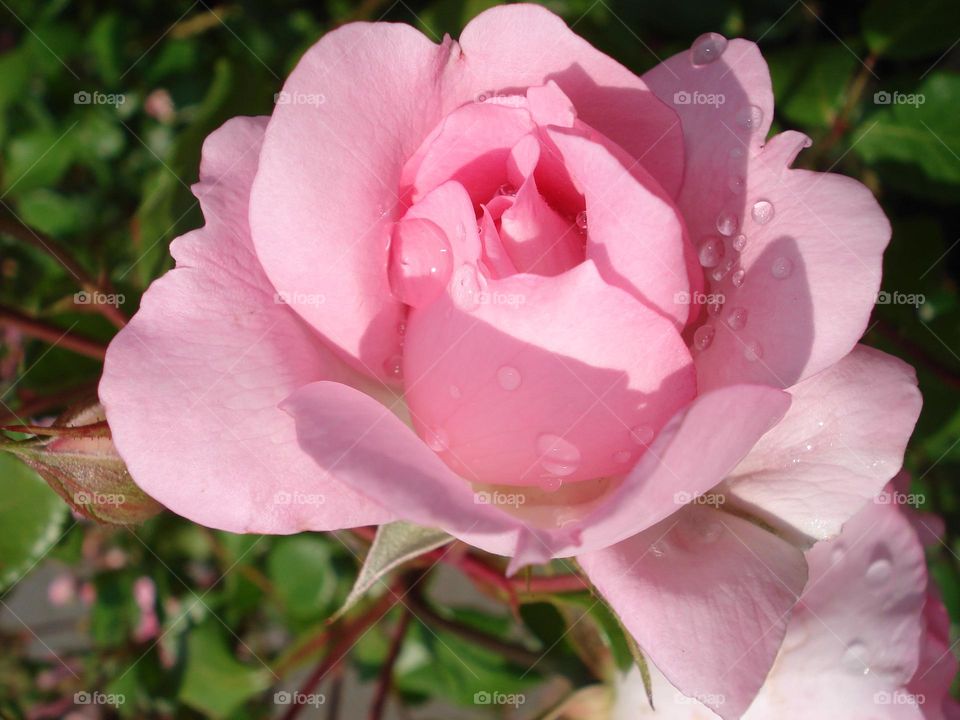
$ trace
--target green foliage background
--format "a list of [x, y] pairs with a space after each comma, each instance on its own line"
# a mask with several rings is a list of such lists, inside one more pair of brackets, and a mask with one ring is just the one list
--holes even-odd
[[[409, 22], [434, 38], [457, 33], [474, 14], [496, 3], [487, 0], [272, 2], [124, 2], [3, 0], [0, 4], [0, 306], [105, 343], [114, 332], [108, 321], [71, 301], [79, 281], [40, 245], [67, 249], [91, 277], [108, 280], [127, 300], [121, 309], [131, 314], [147, 284], [171, 265], [166, 249], [171, 238], [203, 223], [189, 186], [196, 178], [201, 141], [231, 115], [270, 113], [273, 96], [302, 52], [332, 26], [355, 19]], [[876, 0], [844, 3], [780, 0], [554, 0], [546, 3], [590, 42], [640, 73], [709, 30], [757, 40], [770, 65], [776, 96], [775, 129], [799, 128], [815, 140], [798, 165], [856, 176], [876, 193], [895, 226], [885, 263], [885, 291], [924, 296], [920, 306], [878, 304], [866, 340], [916, 365], [926, 403], [906, 461], [917, 493], [948, 522], [944, 544], [930, 551], [930, 561], [955, 624], [960, 621], [960, 309], [956, 285], [960, 272], [960, 5], [954, 0]], [[200, 528], [166, 514], [133, 531], [105, 529], [73, 521], [57, 499], [12, 460], [0, 457], [0, 585], [50, 567], [97, 591], [76, 625], [83, 643], [62, 655], [70, 669], [35, 647], [44, 634], [7, 622], [0, 633], [0, 715], [19, 718], [81, 690], [125, 693], [122, 717], [264, 717], [277, 714], [270, 688], [285, 686], [318, 655], [308, 653], [281, 672], [298, 642], [318, 635], [355, 575], [357, 547], [348, 539], [316, 535], [281, 538], [240, 537]], [[478, 690], [527, 691], [559, 673], [572, 688], [590, 683], [592, 670], [575, 638], [556, 643], [536, 670], [524, 676], [503, 652], [467, 638], [463, 626], [499, 639], [515, 631], [528, 648], [549, 650], [570, 617], [545, 601], [524, 611], [521, 631], [507, 610], [442, 609], [458, 631], [413, 625], [397, 666], [397, 691], [412, 706], [434, 697], [485, 716], [471, 701]], [[0, 335], [0, 400], [17, 411], [52, 397], [50, 407], [95, 385], [98, 361], [7, 332]], [[140, 613], [132, 597], [135, 579], [145, 574], [155, 579], [163, 638], [157, 645], [132, 637]], [[373, 678], [389, 647], [387, 621], [366, 636], [350, 660], [361, 678]], [[75, 103], [80, 92], [124, 95], [120, 106]], [[878, 104], [881, 91], [921, 95], [923, 104]], [[616, 646], [616, 629], [600, 618], [597, 633]], [[40, 243], [9, 229], [19, 223], [30, 226]], [[169, 93], [170, 112], [147, 111], [164, 102], [158, 91]]]

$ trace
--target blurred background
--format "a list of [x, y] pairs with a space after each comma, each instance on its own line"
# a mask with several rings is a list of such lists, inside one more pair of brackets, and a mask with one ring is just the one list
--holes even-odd
[[[617, 624], [583, 594], [525, 596], [521, 607], [510, 607], [510, 591], [450, 563], [405, 575], [419, 620], [396, 609], [366, 631], [347, 660], [325, 673], [312, 704], [293, 709], [283, 699], [323, 669], [324, 650], [350, 634], [352, 620], [329, 627], [324, 620], [345, 600], [370, 537], [360, 533], [282, 537], [239, 536], [212, 531], [163, 513], [136, 527], [101, 526], [79, 518], [25, 466], [0, 453], [0, 715], [4, 718], [167, 718], [360, 717], [387, 692], [380, 668], [396, 664], [386, 718], [540, 718], [572, 691], [599, 682], [608, 663], [627, 657]], [[274, 94], [303, 51], [329, 29], [354, 19], [409, 22], [434, 39], [457, 34], [471, 17], [494, 3], [487, 0], [321, 0], [317, 2], [85, 2], [78, 0], [0, 0], [0, 424], [49, 416], [93, 392], [117, 316], [134, 313], [145, 286], [170, 266], [169, 240], [203, 222], [189, 187], [196, 180], [201, 140], [230, 116], [270, 113]], [[928, 557], [955, 626], [960, 622], [960, 362], [960, 214], [960, 4], [953, 0], [880, 0], [840, 3], [780, 0], [557, 0], [544, 3], [596, 46], [640, 74], [710, 30], [757, 41], [770, 65], [776, 97], [774, 130], [801, 129], [815, 141], [796, 164], [857, 177], [876, 193], [895, 227], [885, 261], [884, 286], [864, 341], [901, 357], [917, 368], [926, 404], [906, 458], [916, 502], [946, 519], [945, 539]], [[523, 698], [523, 703], [484, 704], [482, 694], [497, 691]]]

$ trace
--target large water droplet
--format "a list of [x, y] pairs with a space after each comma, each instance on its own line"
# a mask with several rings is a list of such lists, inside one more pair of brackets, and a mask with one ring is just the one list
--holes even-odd
[[731, 309], [726, 319], [727, 325], [734, 330], [739, 330], [746, 326], [748, 313], [746, 309], [741, 307], [737, 307]]
[[695, 348], [700, 351], [706, 350], [712, 343], [716, 332], [715, 327], [711, 324], [704, 324], [695, 330], [693, 337], [693, 343]]
[[541, 466], [549, 473], [554, 476], [563, 477], [571, 474], [577, 470], [581, 457], [580, 452], [574, 444], [557, 435], [544, 433], [537, 438], [536, 446]]
[[852, 673], [866, 675], [871, 671], [868, 662], [868, 652], [866, 647], [862, 641], [854, 640], [847, 645], [842, 658], [843, 667]]
[[771, 266], [771, 273], [774, 278], [781, 279], [786, 279], [792, 274], [793, 268], [793, 264], [791, 260], [785, 257], [778, 257], [773, 262]]
[[588, 221], [587, 214], [586, 210], [581, 210], [577, 215], [575, 221], [577, 226], [580, 231], [585, 232], [587, 231]]
[[737, 215], [732, 212], [722, 212], [718, 217], [716, 223], [717, 230], [720, 234], [728, 237], [733, 235], [738, 228], [739, 223]]
[[480, 304], [481, 280], [477, 270], [472, 265], [462, 265], [455, 271], [451, 289], [451, 293], [454, 303], [463, 310], [470, 311], [476, 308]]
[[712, 268], [719, 264], [723, 257], [725, 250], [723, 242], [720, 238], [714, 237], [707, 237], [700, 245], [698, 249], [698, 256], [700, 264], [706, 268]]
[[767, 224], [774, 217], [775, 211], [773, 204], [766, 200], [758, 200], [753, 206], [751, 210], [751, 216], [756, 223], [762, 225]]
[[762, 346], [756, 341], [748, 341], [744, 347], [744, 357], [749, 362], [755, 362], [762, 358], [763, 354]]
[[749, 105], [737, 112], [735, 119], [739, 126], [751, 132], [756, 131], [762, 123], [763, 119], [763, 113], [762, 109], [755, 105]]
[[739, 269], [734, 272], [731, 278], [732, 283], [735, 287], [739, 288], [744, 284], [745, 274], [745, 270]]
[[700, 67], [715, 62], [723, 53], [727, 46], [727, 39], [718, 33], [708, 32], [698, 37], [691, 46], [691, 62], [696, 67]]
[[516, 390], [522, 384], [522, 378], [519, 372], [516, 368], [509, 366], [502, 366], [497, 371], [497, 377], [499, 385], [505, 390], [510, 391]]
[[388, 262], [388, 277], [392, 293], [400, 301], [416, 308], [422, 307], [433, 301], [446, 287], [452, 271], [452, 254], [449, 240], [441, 228], [431, 221], [417, 218], [400, 221], [395, 224], [390, 245], [390, 256]]
[[447, 433], [441, 428], [436, 428], [427, 430], [425, 440], [428, 446], [435, 452], [443, 452], [448, 449], [449, 439]]
[[630, 432], [631, 439], [637, 444], [645, 446], [651, 442], [654, 436], [654, 432], [651, 427], [643, 425], [639, 425], [632, 428]]

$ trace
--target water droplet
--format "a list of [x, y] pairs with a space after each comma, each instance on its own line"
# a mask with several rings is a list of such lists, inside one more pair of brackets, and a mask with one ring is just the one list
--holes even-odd
[[771, 267], [771, 273], [774, 278], [781, 279], [786, 279], [792, 274], [793, 264], [791, 260], [785, 257], [777, 257], [774, 261]]
[[451, 385], [449, 388], [449, 393], [451, 397], [456, 400], [461, 398], [462, 393], [459, 387], [455, 385]]
[[696, 67], [703, 66], [715, 62], [723, 53], [727, 46], [727, 39], [718, 33], [708, 32], [698, 37], [691, 46], [691, 62]]
[[728, 237], [733, 235], [738, 228], [739, 222], [737, 215], [731, 212], [723, 212], [718, 217], [716, 223], [717, 230], [720, 234]]
[[741, 109], [736, 115], [736, 121], [739, 126], [752, 132], [758, 129], [762, 123], [763, 119], [763, 113], [762, 109], [754, 105], [750, 105]]
[[745, 270], [739, 269], [734, 272], [731, 278], [732, 283], [735, 287], [739, 288], [744, 284], [745, 274]]
[[587, 231], [587, 226], [588, 222], [586, 209], [578, 213], [575, 221], [577, 226], [580, 231], [585, 232]]
[[383, 364], [384, 369], [388, 375], [397, 379], [402, 378], [402, 357], [399, 355], [394, 355], [385, 360]]
[[632, 456], [631, 451], [626, 449], [617, 451], [613, 455], [613, 460], [620, 464], [625, 464], [629, 462]]
[[562, 478], [554, 475], [547, 475], [545, 476], [541, 476], [537, 481], [537, 485], [543, 490], [547, 492], [558, 492], [562, 486]]
[[441, 428], [427, 430], [425, 439], [428, 446], [435, 452], [445, 452], [448, 448], [449, 439], [447, 433]]
[[551, 475], [561, 477], [569, 475], [576, 471], [580, 461], [580, 452], [574, 444], [557, 435], [545, 433], [539, 436], [536, 443], [537, 451], [540, 457], [540, 465]]
[[892, 569], [892, 564], [890, 560], [884, 557], [879, 557], [872, 562], [867, 569], [866, 573], [866, 577], [868, 581], [879, 584], [886, 580], [891, 575]]
[[843, 542], [836, 541], [834, 546], [831, 552], [831, 560], [832, 564], [839, 563], [844, 557], [846, 553], [846, 547]]
[[739, 330], [746, 326], [748, 313], [746, 309], [741, 307], [732, 308], [726, 319], [727, 325], [734, 330]]
[[720, 315], [725, 301], [725, 296], [721, 293], [713, 293], [714, 297], [710, 298], [707, 304], [707, 311], [710, 316], [717, 317]]
[[738, 172], [732, 172], [727, 182], [728, 189], [737, 194], [740, 194], [744, 192], [746, 187], [746, 182], [744, 176]]
[[706, 350], [712, 343], [715, 336], [716, 328], [711, 324], [704, 324], [695, 330], [693, 337], [693, 343], [696, 349], [700, 351]]
[[756, 223], [762, 225], [767, 224], [773, 217], [775, 212], [773, 204], [766, 200], [758, 200], [753, 206], [751, 210], [751, 216]]
[[741, 234], [736, 236], [732, 243], [733, 248], [738, 252], [742, 252], [746, 246], [747, 242], [747, 238], [745, 234]]
[[698, 255], [700, 264], [706, 268], [710, 268], [714, 267], [720, 262], [724, 255], [725, 249], [721, 238], [709, 237], [702, 242], [698, 249]]
[[654, 431], [650, 426], [640, 425], [632, 428], [630, 432], [631, 439], [637, 444], [645, 446], [651, 442], [654, 436]]
[[504, 196], [513, 196], [516, 194], [516, 190], [512, 185], [508, 183], [504, 183], [498, 188], [497, 195]]
[[723, 534], [723, 527], [721, 523], [716, 521], [709, 521], [697, 527], [700, 538], [704, 543], [709, 544], [715, 542]]
[[497, 371], [497, 377], [499, 384], [504, 390], [511, 391], [515, 390], [522, 384], [522, 378], [519, 372], [516, 368], [509, 366], [502, 366]]
[[665, 547], [663, 543], [655, 543], [650, 546], [649, 550], [652, 556], [658, 559], [662, 558], [665, 554]]
[[445, 233], [433, 222], [423, 219], [408, 219], [395, 224], [390, 245], [390, 256], [388, 262], [388, 275], [391, 291], [398, 300], [416, 308], [423, 307], [433, 301], [446, 287], [452, 271], [452, 255], [450, 243]]
[[733, 259], [728, 259], [723, 263], [711, 272], [710, 277], [716, 282], [720, 282], [728, 274], [735, 264]]
[[762, 358], [763, 354], [762, 346], [756, 341], [749, 341], [744, 348], [744, 357], [749, 362], [755, 362]]
[[852, 673], [866, 675], [870, 672], [870, 668], [867, 662], [868, 658], [868, 652], [864, 643], [858, 640], [854, 640], [848, 644], [843, 655], [842, 663], [845, 668]]
[[481, 280], [476, 269], [470, 265], [462, 265], [454, 275], [451, 292], [454, 303], [463, 310], [470, 311], [476, 308], [480, 303]]
[[405, 323], [403, 322], [402, 322], [397, 325], [397, 330], [398, 334], [402, 336], [406, 334], [405, 333], [407, 328]]

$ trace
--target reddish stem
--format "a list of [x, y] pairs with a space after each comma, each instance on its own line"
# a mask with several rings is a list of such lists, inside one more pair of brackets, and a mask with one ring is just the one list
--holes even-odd
[[395, 629], [388, 654], [382, 666], [378, 680], [376, 693], [369, 714], [369, 720], [380, 720], [384, 711], [387, 697], [391, 687], [394, 667], [411, 620], [411, 615], [410, 611], [404, 611]]
[[53, 326], [9, 308], [0, 307], [0, 325], [8, 325], [16, 328], [26, 335], [54, 345], [60, 346], [82, 355], [102, 361], [105, 356], [106, 348], [101, 344], [93, 340], [65, 331], [59, 327]]

